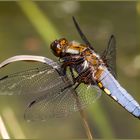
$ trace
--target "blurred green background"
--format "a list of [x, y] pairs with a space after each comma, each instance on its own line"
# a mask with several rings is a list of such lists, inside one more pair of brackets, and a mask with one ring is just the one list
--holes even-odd
[[[74, 40], [82, 42], [75, 28], [72, 20], [72, 16], [75, 16], [80, 24], [84, 32], [92, 43], [95, 49], [100, 53], [107, 47], [107, 43], [110, 36], [112, 34], [116, 35], [117, 45], [117, 65], [118, 79], [123, 87], [132, 94], [136, 100], [140, 103], [140, 46], [139, 35], [140, 30], [139, 26], [140, 22], [139, 20], [140, 14], [140, 2], [98, 2], [94, 1], [86, 2], [73, 1], [53, 2], [47, 2], [19, 1], [17, 2], [0, 2], [0, 60], [1, 62], [11, 56], [25, 54], [40, 55], [57, 60], [51, 52], [49, 45], [53, 40], [60, 37], [64, 37], [71, 41]], [[23, 115], [26, 105], [24, 99], [20, 99], [15, 97], [0, 96], [0, 114], [5, 124], [7, 130], [11, 138], [31, 138], [62, 139], [79, 139], [86, 138], [85, 132], [79, 113], [74, 113], [67, 118], [57, 119], [44, 122], [34, 122], [28, 123], [23, 119]], [[123, 139], [132, 138], [140, 138], [140, 122], [107, 96], [103, 94], [100, 99], [88, 107], [87, 110], [88, 119], [94, 138], [125, 138]], [[11, 65], [0, 71], [0, 77], [6, 73], [12, 73], [15, 71], [20, 71], [29, 66], [29, 64], [23, 63]], [[0, 138], [2, 138], [1, 134]]]

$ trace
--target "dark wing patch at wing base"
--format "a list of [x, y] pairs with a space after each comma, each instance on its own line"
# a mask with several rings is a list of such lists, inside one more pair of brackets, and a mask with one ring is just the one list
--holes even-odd
[[111, 35], [110, 39], [109, 40], [107, 48], [104, 50], [101, 56], [102, 60], [104, 61], [107, 66], [109, 70], [113, 75], [116, 79], [117, 78], [116, 65], [116, 40], [114, 36], [115, 35]]

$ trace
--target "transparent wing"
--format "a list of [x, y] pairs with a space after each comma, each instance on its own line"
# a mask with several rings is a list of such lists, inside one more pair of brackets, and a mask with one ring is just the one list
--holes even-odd
[[84, 42], [90, 49], [94, 50], [94, 49], [91, 44], [86, 37], [80, 28], [80, 26], [79, 26], [77, 21], [76, 21], [75, 17], [73, 17], [73, 21], [76, 28], [81, 38]]
[[36, 68], [5, 76], [0, 78], [0, 94], [3, 95], [28, 95], [35, 94], [31, 97], [33, 98], [26, 110], [25, 115], [26, 120], [45, 120], [49, 117], [58, 117], [65, 116], [74, 111], [76, 111], [87, 106], [89, 104], [96, 100], [99, 95], [99, 90], [98, 90], [94, 88], [87, 87], [87, 85], [81, 84], [75, 91], [73, 87], [69, 88], [68, 88], [62, 92], [62, 89], [72, 84], [72, 80], [70, 80], [70, 77], [60, 75], [57, 70], [47, 65], [44, 65], [46, 66]]
[[101, 56], [101, 57], [106, 64], [109, 70], [113, 75], [116, 79], [117, 78], [116, 67], [116, 41], [114, 35], [111, 35], [110, 40], [109, 38], [108, 46], [103, 52]]
[[45, 65], [42, 67], [43, 66], [36, 68], [24, 71], [9, 75], [5, 76], [0, 78], [0, 95], [22, 95], [30, 93], [37, 93], [47, 89], [51, 88], [57, 84], [58, 84], [59, 80], [61, 77], [57, 76], [59, 75], [57, 71], [49, 66], [47, 65]]
[[99, 88], [93, 86], [87, 87], [87, 85], [83, 84], [75, 91], [74, 88], [68, 88], [62, 92], [61, 91], [62, 87], [64, 87], [67, 85], [61, 83], [61, 88], [59, 84], [58, 87], [54, 87], [58, 90], [56, 90], [53, 88], [43, 93], [42, 92], [42, 96], [40, 96], [32, 101], [27, 108], [24, 115], [26, 120], [32, 120], [30, 121], [41, 120], [46, 120], [49, 118], [58, 117], [62, 117], [66, 116], [71, 113], [75, 111], [77, 111], [85, 107], [89, 104], [94, 102], [101, 94], [101, 92]]

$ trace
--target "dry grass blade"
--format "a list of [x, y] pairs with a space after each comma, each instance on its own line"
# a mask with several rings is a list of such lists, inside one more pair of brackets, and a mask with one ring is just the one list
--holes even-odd
[[84, 109], [81, 109], [80, 105], [81, 107], [80, 103], [81, 104], [79, 99], [76, 93], [76, 91], [74, 95], [74, 96], [76, 100], [78, 108], [79, 108], [80, 115], [82, 119], [84, 127], [86, 131], [87, 136], [89, 140], [93, 140], [93, 137], [88, 123], [86, 113]]

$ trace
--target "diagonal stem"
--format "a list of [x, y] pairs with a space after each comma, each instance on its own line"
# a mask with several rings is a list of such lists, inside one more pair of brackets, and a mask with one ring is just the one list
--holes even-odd
[[81, 105], [80, 101], [76, 93], [76, 91], [74, 96], [76, 100], [77, 105], [79, 109], [80, 115], [82, 119], [84, 127], [86, 131], [87, 136], [89, 140], [93, 140], [93, 137], [88, 123], [86, 113], [83, 108], [82, 110], [80, 106], [81, 106]]
[[85, 127], [86, 133], [88, 137], [89, 140], [93, 140], [93, 136], [92, 135], [91, 130], [88, 123], [86, 114], [84, 110], [82, 109], [83, 110], [79, 110], [83, 123], [84, 127]]

